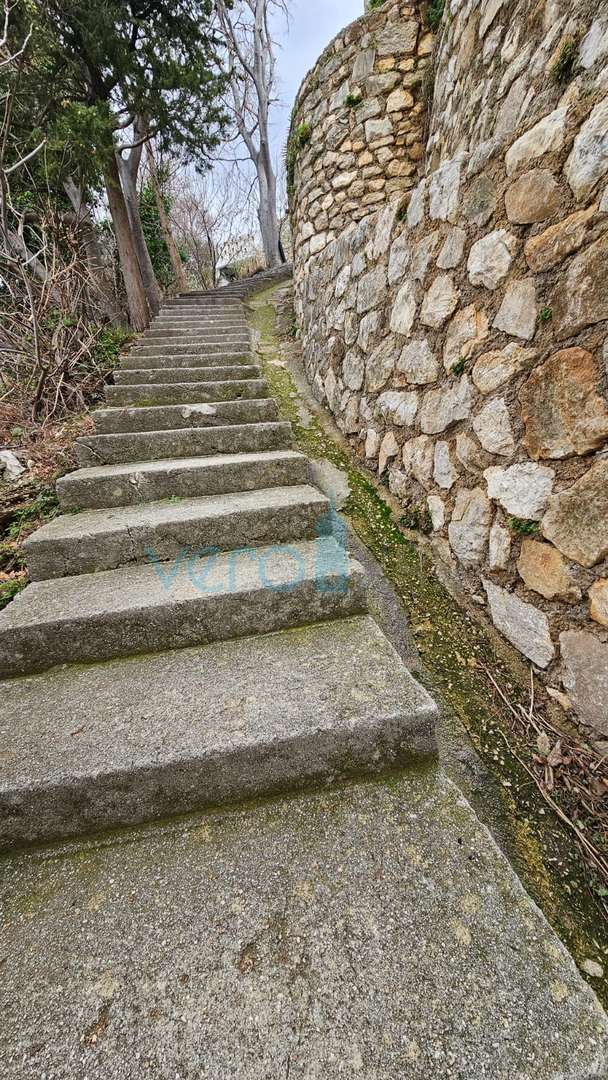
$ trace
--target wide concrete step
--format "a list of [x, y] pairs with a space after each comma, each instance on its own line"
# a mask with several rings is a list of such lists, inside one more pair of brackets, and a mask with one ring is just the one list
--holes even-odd
[[152, 383], [118, 385], [106, 387], [106, 399], [109, 404], [115, 406], [127, 405], [148, 406], [179, 404], [246, 399], [265, 398], [269, 392], [266, 380], [253, 378], [248, 380], [233, 379], [217, 382], [209, 379], [200, 382]]
[[286, 422], [269, 422], [208, 428], [198, 428], [89, 436], [76, 440], [75, 447], [79, 462], [84, 466], [100, 465], [199, 456], [290, 449], [292, 439], [291, 423]]
[[234, 337], [243, 338], [249, 342], [251, 339], [246, 327], [220, 327], [214, 320], [202, 329], [193, 329], [189, 326], [182, 329], [172, 328], [157, 328], [153, 327], [144, 334], [139, 340], [139, 344], [146, 344], [152, 342], [163, 341], [172, 343], [177, 342], [188, 342], [193, 343], [206, 340], [210, 335], [230, 338]]
[[203, 349], [199, 346], [195, 347], [186, 346], [183, 348], [176, 346], [167, 350], [166, 345], [162, 352], [145, 349], [134, 349], [122, 357], [120, 366], [123, 370], [135, 367], [210, 367], [215, 364], [229, 366], [236, 364], [253, 364], [253, 358], [251, 349]]
[[62, 509], [68, 511], [137, 505], [169, 498], [194, 498], [273, 487], [308, 484], [308, 460], [298, 452], [287, 450], [248, 454], [238, 454], [145, 462], [135, 465], [129, 464], [78, 469], [58, 479], [57, 492]]
[[244, 545], [280, 544], [298, 540], [314, 539], [319, 520], [327, 512], [328, 500], [316, 489], [308, 485], [273, 488], [245, 492], [92, 511], [57, 517], [32, 534], [25, 542], [28, 570], [32, 581], [114, 569], [138, 563], [149, 563], [152, 556], [161, 562], [174, 561], [186, 547], [190, 554], [205, 545], [227, 552]]
[[0, 693], [0, 759], [4, 765], [0, 785], [0, 847], [61, 838], [310, 786], [401, 766], [416, 765], [433, 756], [436, 707], [424, 689], [417, 684], [371, 618], [360, 616], [298, 629], [81, 669], [60, 670], [8, 683]]
[[170, 383], [177, 382], [196, 382], [210, 380], [215, 381], [253, 379], [259, 379], [261, 375], [261, 369], [258, 365], [238, 364], [223, 366], [214, 364], [185, 367], [118, 369], [114, 371], [114, 379], [116, 384]]
[[250, 338], [251, 334], [246, 322], [228, 325], [220, 323], [214, 318], [207, 320], [203, 317], [164, 317], [159, 316], [145, 333], [144, 337], [154, 334], [169, 333], [173, 332], [179, 334], [183, 333], [192, 334], [203, 337], [215, 334], [219, 336], [234, 336]]
[[92, 414], [97, 434], [171, 430], [186, 428], [212, 427], [276, 421], [278, 417], [278, 408], [274, 398], [254, 398], [250, 399], [213, 403], [194, 403], [186, 405], [178, 405], [132, 408], [112, 408], [95, 410]]
[[219, 554], [195, 552], [171, 563], [158, 563], [30, 583], [0, 614], [0, 679], [49, 669], [60, 664], [79, 664], [160, 651], [269, 632], [362, 613], [366, 608], [363, 568], [337, 547], [331, 566], [336, 569], [338, 591], [328, 591], [325, 558], [317, 542], [304, 541], [284, 546], [262, 547], [239, 553]]

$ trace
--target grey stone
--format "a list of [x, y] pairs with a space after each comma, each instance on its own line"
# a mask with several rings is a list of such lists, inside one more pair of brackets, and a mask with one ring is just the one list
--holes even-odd
[[172, 431], [140, 432], [89, 436], [76, 440], [75, 447], [79, 461], [83, 466], [210, 455], [221, 453], [247, 453], [277, 449], [288, 449], [291, 445], [291, 426], [288, 422], [255, 423], [208, 428], [191, 428]]
[[385, 472], [388, 462], [396, 457], [400, 452], [400, 446], [393, 431], [387, 431], [383, 438], [380, 446], [378, 460], [378, 472], [380, 476]]
[[608, 736], [608, 710], [606, 706], [608, 699], [608, 645], [589, 633], [577, 630], [567, 630], [560, 634], [561, 657], [564, 665], [563, 681], [572, 702], [582, 722], [604, 737]]
[[309, 470], [310, 482], [332, 501], [332, 505], [338, 510], [342, 508], [348, 499], [351, 489], [346, 472], [338, 468], [328, 459], [309, 459]]
[[608, 460], [599, 458], [571, 487], [558, 492], [550, 499], [546, 513], [541, 522], [541, 531], [565, 556], [590, 569], [608, 555]]
[[530, 370], [539, 354], [533, 349], [525, 349], [514, 342], [510, 342], [504, 349], [491, 351], [481, 355], [476, 362], [472, 371], [472, 379], [478, 390], [485, 394], [490, 393], [511, 379], [520, 372]]
[[483, 173], [474, 183], [463, 211], [465, 217], [471, 225], [482, 227], [490, 220], [496, 208], [497, 202], [497, 193], [493, 181]]
[[493, 622], [497, 628], [519, 651], [540, 668], [546, 668], [555, 655], [555, 648], [551, 638], [547, 616], [533, 605], [523, 602], [516, 596], [486, 580], [482, 581], [486, 592]]
[[402, 456], [404, 468], [406, 475], [411, 475], [424, 486], [430, 486], [434, 462], [434, 445], [427, 435], [421, 435], [409, 440], [404, 443]]
[[450, 447], [448, 443], [440, 440], [435, 445], [434, 463], [433, 478], [436, 484], [443, 489], [450, 490], [458, 477], [458, 473], [453, 464], [450, 457]]
[[141, 431], [175, 430], [190, 427], [208, 427], [274, 421], [278, 419], [278, 408], [273, 398], [253, 399], [152, 407], [99, 409], [91, 414], [98, 434], [108, 434]]
[[400, 20], [389, 22], [375, 35], [375, 39], [378, 56], [398, 56], [415, 53], [419, 27], [417, 21], [404, 21]]
[[224, 402], [241, 398], [266, 398], [268, 394], [268, 385], [265, 380], [256, 378], [240, 379], [235, 377], [219, 382], [208, 380], [202, 381], [166, 382], [161, 378], [158, 382], [122, 383], [106, 387], [106, 399], [108, 404], [116, 406], [145, 406], [183, 404], [188, 405], [203, 402]]
[[553, 469], [529, 461], [507, 467], [493, 466], [485, 470], [484, 475], [486, 479], [490, 498], [495, 499], [511, 514], [524, 520], [541, 520], [552, 490], [555, 474]]
[[417, 308], [417, 300], [416, 285], [414, 281], [408, 279], [401, 287], [397, 295], [391, 312], [390, 323], [390, 328], [393, 332], [409, 336], [413, 327]]
[[375, 61], [375, 51], [373, 48], [359, 49], [356, 54], [352, 70], [353, 83], [357, 84], [373, 73]]
[[451, 274], [440, 274], [433, 282], [427, 291], [424, 297], [419, 317], [420, 322], [435, 329], [439, 329], [453, 313], [458, 305], [459, 294]]
[[479, 473], [489, 466], [492, 460], [491, 456], [479, 446], [476, 440], [472, 438], [465, 432], [459, 432], [456, 438], [456, 456], [465, 469], [470, 472]]
[[403, 277], [411, 259], [411, 249], [406, 233], [400, 233], [391, 244], [388, 267], [388, 284], [392, 285], [400, 281]]
[[2, 450], [0, 453], [0, 474], [5, 482], [11, 483], [17, 480], [26, 470], [15, 454], [9, 450]]
[[459, 155], [458, 157], [444, 161], [431, 176], [429, 186], [429, 213], [431, 219], [454, 222], [458, 216], [460, 204], [459, 189], [462, 165], [467, 155]]
[[508, 530], [496, 522], [491, 527], [489, 538], [489, 546], [488, 557], [489, 567], [491, 571], [505, 570], [509, 563], [511, 544], [511, 538]]
[[481, 238], [473, 244], [468, 258], [467, 269], [470, 282], [474, 285], [482, 285], [491, 290], [496, 289], [501, 280], [506, 276], [510, 269], [517, 246], [517, 239], [503, 228], [492, 232]]
[[440, 234], [437, 230], [426, 236], [413, 246], [410, 275], [416, 280], [423, 282], [433, 259], [434, 253], [440, 238]]
[[451, 547], [455, 555], [465, 568], [472, 569], [478, 566], [484, 557], [487, 546], [491, 519], [491, 506], [485, 493], [480, 487], [472, 489], [460, 489], [457, 493], [451, 520], [448, 527], [448, 534]]
[[342, 372], [345, 385], [349, 388], [354, 391], [360, 390], [363, 386], [364, 372], [364, 359], [362, 355], [353, 350], [349, 350], [344, 357]]
[[593, 66], [599, 58], [605, 54], [608, 50], [608, 28], [598, 20], [595, 20], [581, 41], [578, 51], [578, 62], [582, 68], [587, 70]]
[[495, 328], [503, 331], [508, 334], [527, 340], [533, 338], [537, 324], [537, 316], [535, 282], [533, 278], [529, 277], [509, 282], [501, 305], [492, 324]]
[[437, 259], [437, 266], [441, 269], [452, 269], [459, 265], [463, 257], [465, 244], [467, 235], [465, 231], [457, 226], [453, 226], [450, 230]]
[[368, 350], [371, 342], [378, 328], [380, 321], [380, 312], [376, 310], [370, 312], [360, 320], [359, 329], [357, 337], [357, 344], [365, 354]]
[[433, 526], [435, 532], [442, 530], [445, 520], [445, 505], [443, 500], [437, 495], [429, 495], [427, 498], [427, 503]]
[[571, 153], [564, 167], [565, 176], [577, 200], [587, 199], [608, 170], [608, 99], [605, 98], [596, 105], [576, 136]]
[[365, 369], [365, 385], [367, 392], [373, 393], [381, 389], [394, 371], [397, 359], [397, 351], [394, 339], [389, 336], [381, 342], [366, 360]]
[[437, 380], [439, 369], [439, 364], [427, 337], [413, 340], [404, 346], [397, 363], [397, 371], [404, 375], [408, 383], [415, 384], [428, 384]]
[[408, 205], [407, 214], [407, 224], [410, 229], [414, 229], [424, 220], [425, 212], [425, 205], [427, 181], [424, 178], [413, 191]]
[[386, 271], [382, 266], [378, 266], [359, 279], [357, 295], [357, 313], [363, 314], [371, 309], [379, 306], [385, 297], [387, 284]]
[[421, 430], [427, 434], [436, 434], [443, 431], [458, 421], [470, 417], [471, 407], [471, 391], [468, 377], [464, 374], [459, 382], [446, 388], [428, 391], [423, 399], [420, 415], [420, 422]]
[[561, 341], [578, 333], [587, 326], [608, 319], [608, 293], [605, 287], [608, 271], [608, 235], [603, 235], [597, 241], [581, 251], [570, 263], [565, 274], [561, 275], [552, 299], [553, 319], [557, 341]]
[[560, 150], [564, 141], [564, 132], [568, 110], [568, 106], [562, 106], [547, 115], [513, 143], [506, 155], [505, 161], [508, 176], [513, 174], [520, 166], [537, 159], [546, 153]]
[[443, 363], [446, 371], [450, 372], [455, 364], [470, 357], [489, 334], [488, 324], [485, 312], [479, 310], [472, 304], [457, 312], [449, 323], [444, 341], [443, 354]]
[[417, 392], [388, 391], [379, 395], [376, 403], [379, 413], [386, 422], [401, 427], [411, 426], [414, 422], [418, 407], [419, 398]]
[[483, 448], [490, 453], [510, 457], [515, 452], [515, 443], [508, 410], [504, 398], [498, 398], [488, 402], [477, 416], [473, 419], [472, 426]]

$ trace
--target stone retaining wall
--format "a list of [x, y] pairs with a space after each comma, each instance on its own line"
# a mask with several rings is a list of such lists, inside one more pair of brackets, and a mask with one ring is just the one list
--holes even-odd
[[350, 25], [329, 46], [298, 92], [292, 128], [292, 218], [297, 317], [301, 324], [306, 368], [314, 390], [369, 466], [388, 476], [389, 489], [403, 502], [407, 522], [432, 529], [437, 552], [454, 565], [466, 586], [486, 605], [497, 628], [539, 669], [559, 701], [601, 740], [608, 730], [608, 5], [567, 0], [449, 0], [437, 35], [424, 28], [418, 8], [390, 0]]

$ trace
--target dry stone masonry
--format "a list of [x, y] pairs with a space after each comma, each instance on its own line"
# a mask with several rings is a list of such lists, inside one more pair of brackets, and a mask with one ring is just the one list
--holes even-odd
[[306, 367], [315, 395], [324, 402], [367, 465], [388, 476], [389, 489], [405, 504], [429, 508], [437, 554], [453, 564], [472, 593], [485, 595], [493, 624], [554, 686], [566, 691], [579, 722], [598, 741], [608, 736], [608, 4], [544, 0], [532, 6], [522, 0], [449, 0], [436, 35], [426, 28], [419, 7], [388, 0], [350, 25], [330, 44], [299, 90], [292, 129], [294, 156], [292, 210], [297, 315], [302, 331]]

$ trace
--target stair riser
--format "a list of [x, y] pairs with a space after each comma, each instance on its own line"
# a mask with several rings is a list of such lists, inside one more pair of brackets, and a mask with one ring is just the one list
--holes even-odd
[[316, 502], [307, 505], [276, 507], [270, 512], [265, 509], [253, 509], [212, 517], [193, 516], [191, 520], [169, 522], [163, 525], [117, 526], [116, 530], [47, 541], [37, 541], [27, 546], [27, 565], [32, 580], [52, 579], [126, 567], [135, 563], [150, 563], [150, 557], [145, 548], [150, 548], [159, 562], [173, 562], [185, 546], [192, 553], [204, 546], [216, 547], [222, 551], [230, 551], [242, 546], [285, 544], [296, 541], [314, 539], [316, 526], [328, 507], [326, 503]]
[[114, 372], [114, 380], [117, 385], [142, 385], [146, 383], [171, 383], [217, 381], [253, 379], [260, 379], [262, 370], [257, 366], [240, 364], [229, 366], [222, 366], [214, 365], [206, 367], [198, 366], [182, 368], [169, 367], [171, 368], [134, 369], [118, 370]]
[[234, 424], [273, 422], [278, 419], [278, 409], [274, 399], [267, 398], [212, 404], [207, 403], [146, 408], [98, 410], [92, 413], [97, 434], [117, 434], [135, 432], [145, 432], [224, 426]]
[[89, 663], [180, 648], [255, 634], [261, 634], [363, 613], [366, 609], [365, 590], [362, 575], [351, 571], [348, 593], [318, 592], [315, 580], [306, 579], [289, 592], [279, 592], [260, 584], [246, 593], [226, 591], [182, 600], [171, 600], [169, 591], [163, 604], [120, 612], [109, 612], [89, 618], [67, 613], [61, 622], [0, 630], [0, 679], [47, 670], [59, 664]]
[[125, 369], [141, 367], [144, 360], [147, 367], [183, 366], [209, 366], [215, 364], [221, 364], [225, 365], [239, 363], [251, 364], [252, 360], [251, 350], [247, 348], [223, 349], [217, 347], [209, 348], [197, 346], [166, 346], [161, 350], [152, 346], [135, 349], [121, 359], [121, 368]]
[[194, 342], [205, 339], [211, 336], [222, 338], [226, 337], [250, 340], [250, 336], [246, 328], [234, 327], [218, 327], [214, 322], [208, 325], [198, 329], [190, 327], [184, 329], [170, 328], [160, 328], [147, 331], [139, 340], [138, 344], [143, 345], [159, 341], [176, 342]]
[[173, 497], [195, 498], [308, 483], [308, 463], [304, 457], [290, 456], [273, 461], [241, 461], [230, 459], [209, 464], [202, 462], [181, 465], [179, 461], [171, 462], [164, 468], [139, 472], [136, 466], [121, 476], [96, 475], [93, 479], [76, 471], [58, 479], [57, 492], [60, 504], [64, 511], [138, 505]]
[[92, 436], [75, 442], [75, 447], [79, 462], [83, 467], [103, 465], [222, 454], [254, 453], [272, 450], [283, 450], [291, 448], [291, 424], [284, 422], [254, 424], [207, 429], [199, 429]]
[[107, 388], [106, 395], [107, 403], [114, 406], [129, 405], [144, 407], [149, 406], [183, 404], [202, 402], [227, 401], [240, 399], [263, 398], [268, 397], [268, 386], [265, 380], [250, 379], [241, 381], [233, 379], [225, 382], [204, 381], [199, 383], [123, 385]]

